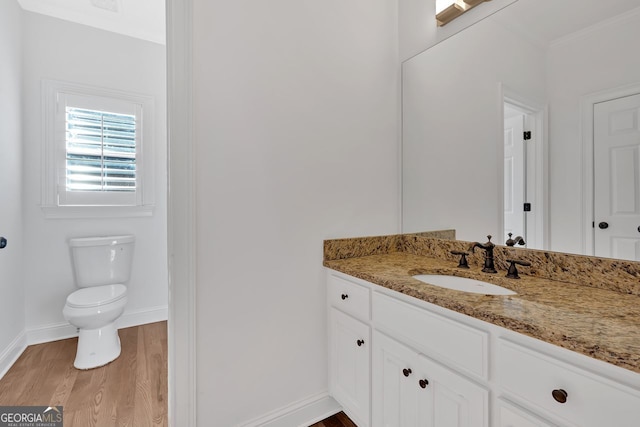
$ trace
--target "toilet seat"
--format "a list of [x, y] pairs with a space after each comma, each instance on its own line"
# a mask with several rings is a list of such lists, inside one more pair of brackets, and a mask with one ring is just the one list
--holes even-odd
[[121, 284], [116, 284], [112, 285], [105, 285], [80, 289], [74, 292], [67, 297], [67, 306], [75, 308], [87, 308], [100, 306], [115, 302], [125, 297], [127, 293], [127, 287]]

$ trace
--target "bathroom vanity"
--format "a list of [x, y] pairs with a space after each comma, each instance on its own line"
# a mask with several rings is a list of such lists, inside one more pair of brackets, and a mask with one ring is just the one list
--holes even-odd
[[[640, 421], [640, 308], [636, 286], [639, 280], [638, 264], [556, 254], [561, 265], [539, 265], [544, 260], [554, 259], [554, 254], [538, 251], [516, 250], [496, 246], [498, 274], [481, 273], [481, 254], [470, 255], [470, 270], [457, 269], [457, 260], [449, 253], [453, 249], [462, 249], [470, 243], [413, 236], [387, 236], [379, 238], [345, 239], [325, 242], [328, 295], [330, 393], [358, 426], [509, 427], [551, 426], [618, 427], [637, 426]], [[517, 295], [483, 295], [446, 289], [418, 281], [411, 276], [424, 273], [434, 273], [482, 279], [513, 290]], [[513, 255], [532, 260], [531, 275], [522, 267], [520, 279], [505, 279], [505, 258]], [[598, 274], [605, 276], [609, 267], [623, 270], [622, 276], [611, 275], [616, 283], [599, 283]], [[551, 280], [554, 275], [564, 278], [575, 277], [574, 282]], [[589, 285], [581, 284], [583, 274], [591, 276]]]

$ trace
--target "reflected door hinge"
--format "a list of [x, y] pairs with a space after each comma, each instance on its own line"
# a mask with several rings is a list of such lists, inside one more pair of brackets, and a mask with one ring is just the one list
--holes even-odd
[[531, 136], [531, 131], [524, 131], [523, 134], [523, 139], [526, 141], [531, 139], [532, 135]]

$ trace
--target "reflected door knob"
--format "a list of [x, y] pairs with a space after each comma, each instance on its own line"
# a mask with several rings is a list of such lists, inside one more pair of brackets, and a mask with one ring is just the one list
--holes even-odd
[[402, 371], [404, 376], [407, 377], [412, 373], [412, 370], [410, 369], [405, 369], [407, 368], [403, 369], [403, 371]]
[[598, 225], [599, 228], [602, 229], [606, 229], [610, 226], [609, 225], [607, 222], [600, 222]]
[[420, 380], [419, 381], [419, 386], [424, 389], [425, 389], [429, 382], [427, 379], [422, 379]]
[[362, 346], [364, 344], [364, 340], [359, 339], [358, 341], [357, 339], [357, 344], [358, 346]]
[[342, 294], [341, 297], [342, 300], [344, 300], [348, 298], [348, 294]]
[[561, 389], [556, 389], [552, 391], [552, 395], [555, 400], [559, 403], [565, 404], [567, 400], [568, 394], [565, 390]]

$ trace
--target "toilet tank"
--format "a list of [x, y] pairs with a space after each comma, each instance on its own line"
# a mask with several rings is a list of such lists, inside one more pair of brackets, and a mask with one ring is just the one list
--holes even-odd
[[76, 285], [81, 288], [111, 284], [125, 284], [130, 277], [135, 239], [133, 235], [122, 235], [118, 236], [108, 236], [79, 238], [69, 239]]

